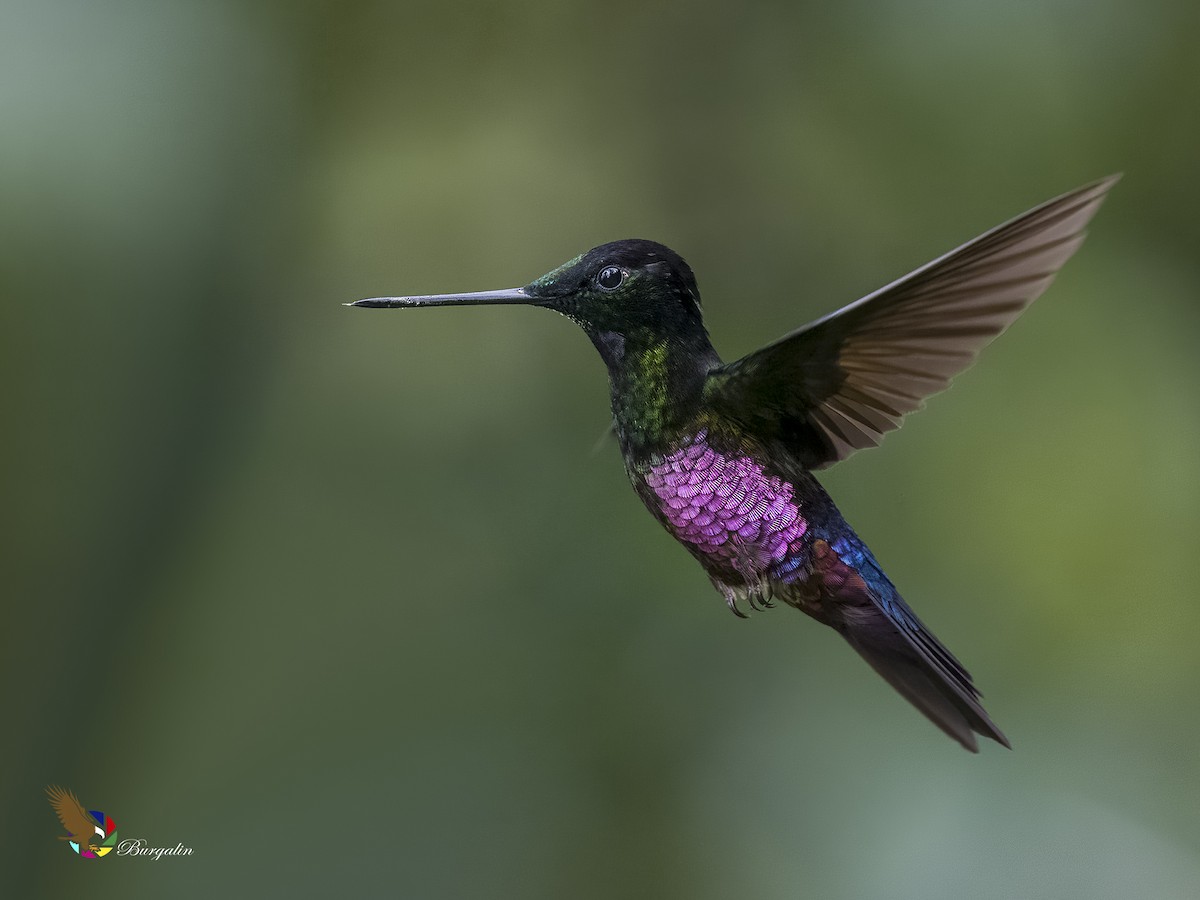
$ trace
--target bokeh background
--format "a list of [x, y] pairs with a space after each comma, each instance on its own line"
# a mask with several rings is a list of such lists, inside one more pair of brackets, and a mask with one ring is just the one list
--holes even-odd
[[[5, 388], [0, 893], [9, 898], [277, 896], [604, 898], [1191, 898], [1200, 894], [1199, 609], [1193, 569], [1200, 533], [1198, 377], [1200, 6], [1176, 2], [463, 2], [4, 1], [0, 8], [0, 364]], [[567, 321], [530, 308], [377, 313], [339, 306], [360, 296], [511, 287], [604, 240], [643, 235], [674, 246], [696, 267], [715, 344], [731, 359], [877, 286], [1033, 204], [1117, 169], [1127, 173], [1056, 285], [956, 386], [884, 443], [828, 472], [825, 483], [920, 614], [972, 670], [1015, 749], [966, 754], [901, 701], [832, 633], [786, 608], [735, 621], [696, 564], [648, 516], [627, 487], [615, 445], [590, 452], [608, 422], [606, 373], [584, 336]], [[66, 849], [42, 789], [54, 781], [115, 818], [122, 836], [195, 849], [189, 859], [80, 861]]]

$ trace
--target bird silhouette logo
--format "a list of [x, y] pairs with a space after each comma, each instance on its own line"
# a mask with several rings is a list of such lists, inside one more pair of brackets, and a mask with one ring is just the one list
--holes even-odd
[[116, 823], [102, 811], [96, 810], [86, 811], [72, 791], [59, 786], [48, 786], [46, 790], [50, 802], [67, 834], [58, 836], [60, 840], [68, 841], [74, 852], [84, 858], [100, 858], [112, 851], [116, 845], [118, 837]]

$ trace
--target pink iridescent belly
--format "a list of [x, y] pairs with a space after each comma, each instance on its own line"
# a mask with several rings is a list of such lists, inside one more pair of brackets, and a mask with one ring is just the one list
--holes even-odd
[[719, 570], [731, 570], [752, 584], [766, 580], [793, 581], [805, 555], [804, 537], [809, 527], [795, 498], [794, 485], [769, 473], [750, 456], [718, 453], [707, 442], [707, 432], [701, 431], [688, 443], [669, 455], [651, 458], [649, 468], [641, 473], [649, 494], [643, 494], [648, 504], [655, 505], [668, 530], [697, 556]]

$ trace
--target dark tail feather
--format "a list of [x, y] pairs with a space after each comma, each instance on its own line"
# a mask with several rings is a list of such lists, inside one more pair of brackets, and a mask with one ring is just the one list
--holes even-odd
[[979, 695], [966, 671], [948, 651], [912, 616], [916, 629], [912, 635], [900, 629], [883, 614], [839, 629], [851, 646], [885, 679], [903, 696], [944, 732], [971, 752], [979, 752], [975, 732], [990, 738], [1011, 749], [1009, 741], [990, 719], [978, 701]]

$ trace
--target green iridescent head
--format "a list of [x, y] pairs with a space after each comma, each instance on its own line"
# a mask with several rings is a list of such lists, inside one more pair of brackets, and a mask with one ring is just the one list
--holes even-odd
[[703, 335], [699, 292], [691, 269], [677, 253], [662, 245], [648, 240], [628, 239], [597, 246], [521, 288], [461, 294], [376, 298], [358, 301], [351, 306], [386, 308], [457, 305], [518, 304], [549, 308], [571, 318], [585, 330], [610, 363], [612, 352], [621, 353], [628, 338], [665, 340], [675, 336]]

